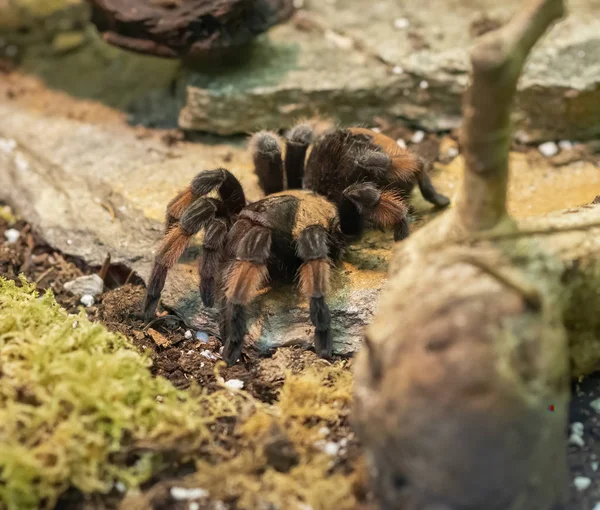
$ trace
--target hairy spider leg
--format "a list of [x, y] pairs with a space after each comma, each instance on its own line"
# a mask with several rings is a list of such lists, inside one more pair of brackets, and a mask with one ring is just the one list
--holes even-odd
[[203, 252], [202, 257], [199, 263], [200, 289], [200, 293], [203, 304], [207, 307], [213, 307], [216, 294], [216, 282], [218, 273], [221, 265], [223, 250], [225, 244], [228, 231], [228, 222], [226, 218], [216, 218], [206, 226], [203, 247]]
[[380, 148], [385, 153], [390, 156], [391, 164], [389, 176], [393, 178], [391, 184], [396, 184], [397, 191], [408, 193], [412, 190], [413, 184], [415, 178], [424, 199], [438, 207], [444, 207], [448, 206], [450, 202], [449, 198], [437, 192], [432, 183], [428, 172], [432, 164], [427, 165], [422, 157], [409, 150], [399, 147], [393, 139], [385, 135], [363, 128], [350, 128], [349, 131], [356, 135], [366, 135], [370, 137], [373, 144]]
[[301, 232], [297, 242], [297, 255], [304, 261], [298, 271], [300, 287], [303, 294], [310, 299], [310, 315], [311, 321], [315, 328], [314, 337], [315, 352], [322, 358], [330, 358], [332, 353], [331, 314], [325, 299], [329, 287], [330, 277], [330, 261], [328, 255], [329, 250], [328, 243], [328, 231], [320, 225], [313, 225], [307, 227]]
[[419, 188], [424, 199], [435, 205], [435, 206], [440, 208], [447, 207], [450, 203], [450, 199], [446, 196], [436, 191], [433, 185], [428, 172], [430, 165], [426, 165], [422, 158], [419, 158], [419, 169], [416, 175]]
[[285, 169], [287, 180], [287, 190], [303, 189], [303, 182], [305, 167], [305, 162], [307, 150], [313, 139], [313, 131], [310, 125], [306, 124], [298, 124], [286, 133]]
[[216, 199], [199, 197], [183, 213], [179, 221], [173, 225], [165, 235], [155, 257], [154, 265], [148, 285], [146, 298], [144, 304], [144, 315], [146, 320], [150, 320], [154, 316], [166, 279], [168, 271], [175, 265], [189, 244], [192, 237], [214, 220], [216, 215], [223, 203]]
[[407, 217], [408, 209], [399, 192], [388, 190], [380, 192], [374, 184], [369, 182], [365, 182], [348, 186], [342, 193], [342, 198], [338, 207], [340, 219], [340, 228], [343, 234], [354, 239], [359, 238], [364, 233], [364, 223], [366, 218], [371, 219], [377, 226], [384, 227], [390, 226], [394, 227], [394, 240], [399, 241], [407, 237], [410, 233]]
[[283, 191], [284, 187], [283, 164], [280, 144], [278, 136], [274, 133], [267, 131], [261, 131], [256, 133], [251, 137], [249, 145], [252, 154], [255, 171], [259, 180], [259, 184], [263, 191], [267, 195]]
[[221, 335], [224, 342], [222, 357], [230, 367], [238, 360], [241, 354], [244, 338], [247, 330], [246, 319], [246, 307], [257, 296], [258, 292], [268, 277], [267, 261], [271, 254], [271, 230], [264, 226], [253, 224], [249, 220], [241, 219], [237, 222], [246, 230], [244, 235], [236, 239], [236, 235], [240, 229], [237, 224], [231, 229], [233, 245], [232, 249], [235, 254], [235, 260], [225, 269], [224, 298], [222, 309]]
[[226, 211], [231, 215], [238, 214], [246, 204], [246, 199], [241, 185], [234, 175], [224, 168], [218, 168], [213, 170], [205, 170], [196, 175], [189, 186], [175, 196], [167, 205], [166, 222], [166, 231], [168, 231], [181, 217], [185, 211], [196, 199], [217, 189], [219, 195], [225, 206]]

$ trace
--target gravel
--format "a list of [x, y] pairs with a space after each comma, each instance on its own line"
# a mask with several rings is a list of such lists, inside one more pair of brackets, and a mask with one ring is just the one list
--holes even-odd
[[550, 142], [546, 142], [538, 146], [538, 149], [540, 153], [544, 156], [549, 158], [554, 156], [559, 153], [559, 148], [557, 144], [555, 142], [551, 141]]

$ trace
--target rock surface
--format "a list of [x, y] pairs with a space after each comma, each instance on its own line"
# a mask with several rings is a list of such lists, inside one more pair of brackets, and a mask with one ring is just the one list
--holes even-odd
[[[310, 1], [292, 23], [275, 29], [256, 46], [254, 54], [244, 66], [228, 70], [221, 68], [188, 76], [187, 101], [179, 120], [181, 127], [227, 134], [252, 130], [258, 127], [277, 128], [303, 116], [318, 114], [345, 122], [371, 122], [374, 116], [400, 118], [433, 131], [455, 128], [460, 122], [460, 98], [468, 82], [468, 48], [483, 25], [492, 26], [507, 19], [520, 4], [520, 0], [510, 0], [499, 5], [493, 0], [479, 1], [476, 9], [469, 1], [453, 2], [451, 10], [444, 0], [429, 2], [426, 10], [419, 0], [396, 1], [340, 0], [328, 2]], [[533, 53], [520, 84], [515, 116], [518, 137], [527, 141], [564, 138], [580, 139], [595, 137], [600, 131], [600, 20], [596, 14], [600, 8], [600, 0], [574, 0], [569, 3], [570, 17], [557, 25]], [[239, 118], [238, 111], [248, 112], [248, 117]]]
[[[24, 69], [42, 77], [48, 84], [77, 96], [97, 99], [132, 114], [131, 122], [152, 125], [178, 124], [183, 128], [225, 135], [286, 126], [303, 117], [317, 115], [348, 123], [372, 123], [376, 117], [405, 122], [429, 130], [449, 130], [460, 123], [460, 99], [468, 81], [468, 49], [476, 36], [506, 20], [520, 4], [520, 0], [508, 0], [500, 5], [493, 0], [482, 0], [475, 5], [467, 0], [457, 0], [449, 10], [445, 0], [434, 0], [424, 9], [420, 0], [388, 0], [304, 1], [304, 7], [289, 23], [276, 27], [238, 55], [199, 61], [173, 61], [131, 54], [108, 47], [86, 23], [90, 15], [86, 5], [77, 0], [17, 0], [9, 9], [7, 0], [0, 0], [0, 56], [16, 51], [13, 43], [28, 45], [21, 56]], [[600, 0], [571, 0], [569, 16], [554, 27], [532, 54], [519, 85], [514, 116], [518, 139], [527, 142], [567, 139], [575, 140], [590, 139], [600, 134], [600, 9]]]

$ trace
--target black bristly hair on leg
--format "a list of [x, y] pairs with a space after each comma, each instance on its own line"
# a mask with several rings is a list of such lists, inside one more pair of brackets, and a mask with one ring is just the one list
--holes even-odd
[[322, 297], [311, 297], [310, 302], [310, 315], [311, 321], [315, 326], [314, 342], [316, 353], [321, 357], [327, 359], [331, 357], [333, 348], [332, 336], [330, 324], [331, 322], [331, 313], [323, 295]]
[[200, 293], [203, 304], [208, 307], [212, 307], [214, 303], [217, 278], [222, 256], [222, 251], [225, 243], [228, 230], [226, 221], [223, 219], [216, 219], [207, 226], [205, 234], [203, 249], [203, 255], [199, 266], [200, 284]]
[[450, 203], [450, 199], [444, 195], [438, 193], [435, 189], [428, 173], [428, 167], [431, 166], [426, 164], [423, 159], [419, 157], [419, 170], [417, 174], [417, 182], [423, 198], [436, 206], [440, 208], [447, 207]]
[[328, 233], [321, 225], [314, 225], [306, 228], [302, 231], [297, 242], [297, 254], [304, 262], [299, 270], [300, 286], [304, 295], [310, 299], [310, 318], [315, 328], [314, 339], [315, 350], [320, 357], [330, 358], [332, 353], [331, 316], [329, 308], [325, 300], [329, 285], [330, 275], [330, 266], [328, 240]]
[[197, 196], [203, 196], [217, 189], [226, 211], [230, 215], [238, 214], [246, 205], [246, 198], [242, 186], [236, 177], [230, 172], [222, 167], [217, 169], [204, 171], [195, 176], [190, 185], [193, 194]]
[[158, 302], [166, 280], [167, 273], [177, 262], [189, 244], [191, 238], [211, 222], [222, 207], [222, 203], [216, 199], [208, 198], [198, 198], [185, 210], [180, 219], [165, 235], [156, 255], [154, 265], [148, 285], [147, 295], [144, 304], [144, 316], [147, 321], [154, 316]]
[[313, 132], [311, 126], [307, 124], [299, 124], [290, 130], [286, 135], [285, 169], [287, 180], [287, 189], [302, 189], [306, 154], [313, 137]]
[[246, 332], [246, 326], [247, 322], [245, 309], [244, 305], [227, 302], [223, 310], [227, 324], [227, 334], [222, 353], [222, 359], [230, 366], [236, 363], [242, 353], [242, 349]]
[[271, 253], [271, 231], [266, 227], [254, 224], [243, 236], [236, 241], [235, 252], [235, 259], [226, 270], [226, 277], [224, 294], [227, 325], [223, 328], [228, 334], [222, 339], [224, 343], [222, 358], [230, 365], [234, 364], [240, 356], [246, 331], [246, 321], [245, 308], [256, 296], [268, 276], [267, 261]]
[[245, 194], [241, 185], [235, 176], [225, 169], [219, 168], [212, 170], [206, 170], [196, 175], [189, 186], [178, 194], [168, 203], [167, 208], [165, 227], [165, 232], [168, 232], [172, 226], [178, 222], [186, 209], [198, 198], [206, 195], [214, 190], [218, 190], [219, 196], [223, 203], [226, 213], [231, 215], [239, 213], [246, 204]]
[[338, 208], [340, 216], [340, 228], [345, 235], [356, 238], [362, 234], [363, 224], [360, 218], [369, 218], [379, 227], [393, 226], [394, 230], [394, 240], [399, 241], [407, 237], [410, 232], [408, 224], [408, 208], [400, 194], [396, 192], [388, 190], [381, 192], [373, 183], [365, 182], [348, 186], [344, 191]]
[[281, 149], [278, 137], [274, 133], [266, 131], [260, 131], [251, 137], [249, 144], [253, 159], [255, 169], [260, 185], [266, 195], [283, 191], [284, 187], [283, 164]]
[[355, 161], [356, 170], [360, 172], [366, 172], [375, 179], [385, 179], [387, 173], [392, 161], [389, 155], [380, 150], [368, 149], [358, 151]]

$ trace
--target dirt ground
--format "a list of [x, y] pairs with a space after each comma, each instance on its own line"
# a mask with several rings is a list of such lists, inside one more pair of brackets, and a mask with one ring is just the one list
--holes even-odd
[[[216, 389], [215, 363], [219, 358], [220, 343], [218, 339], [194, 332], [192, 338], [176, 317], [168, 315], [159, 316], [148, 328], [141, 318], [140, 309], [145, 290], [144, 285], [121, 268], [112, 267], [105, 277], [106, 289], [95, 304], [85, 310], [89, 317], [106, 325], [109, 329], [126, 335], [137, 348], [150, 354], [153, 363], [152, 372], [168, 379], [179, 388], [188, 388], [193, 381], [210, 390]], [[42, 290], [51, 289], [59, 303], [72, 314], [82, 307], [77, 298], [62, 288], [64, 283], [81, 275], [98, 273], [101, 269], [88, 267], [77, 260], [65, 257], [53, 250], [37, 237], [29, 224], [21, 220], [11, 226], [21, 232], [19, 240], [12, 244], [5, 242], [4, 232], [9, 227], [6, 219], [0, 219], [0, 275], [14, 280], [22, 272]], [[570, 505], [564, 510], [594, 510], [596, 502], [600, 499], [600, 416], [590, 404], [600, 397], [600, 376], [594, 376], [574, 384], [569, 434], [579, 426], [573, 423], [583, 424], [582, 445], [569, 440], [569, 459], [571, 478], [588, 477], [592, 484], [583, 492], [572, 486]], [[277, 400], [277, 392], [283, 382], [283, 372], [277, 369], [283, 363], [295, 373], [319, 361], [314, 353], [296, 348], [283, 349], [272, 358], [259, 358], [250, 351], [238, 365], [221, 370], [220, 375], [226, 379], [238, 379], [244, 382], [244, 386], [257, 400], [271, 404]], [[102, 497], [85, 498], [75, 491], [68, 491], [56, 507], [62, 510], [116, 508], [120, 501], [115, 494]], [[360, 448], [346, 420], [328, 436], [338, 441], [345, 437], [348, 443], [345, 458], [339, 459], [340, 466], [350, 477], [360, 455]], [[172, 501], [165, 497], [165, 478], [160, 478], [148, 484], [143, 489], [152, 495], [153, 508], [174, 508]], [[364, 509], [368, 509], [368, 491], [365, 485], [356, 488]], [[185, 469], [166, 478], [170, 485], [180, 476], [188, 474]], [[228, 446], [235, 451], [241, 447], [233, 443]], [[351, 359], [345, 367], [351, 371]], [[227, 508], [235, 508], [234, 502]]]
[[[85, 310], [89, 317], [106, 325], [109, 329], [126, 335], [137, 348], [150, 354], [153, 363], [152, 372], [168, 379], [178, 388], [187, 388], [194, 380], [202, 387], [216, 389], [215, 363], [219, 358], [220, 341], [199, 332], [186, 339], [186, 330], [175, 316], [163, 315], [147, 327], [141, 318], [140, 309], [145, 290], [144, 285], [121, 268], [111, 267], [105, 278], [106, 290], [94, 305]], [[53, 250], [37, 237], [29, 224], [21, 220], [11, 226], [22, 233], [15, 244], [6, 243], [4, 233], [9, 226], [5, 219], [0, 218], [0, 275], [14, 280], [22, 272], [42, 290], [52, 289], [58, 302], [69, 312], [76, 313], [82, 306], [77, 298], [62, 288], [64, 283], [84, 274], [98, 273], [101, 268], [91, 268], [77, 260], [62, 255]], [[569, 436], [580, 422], [583, 426], [583, 446], [573, 439], [569, 440], [568, 455], [572, 479], [585, 476], [592, 481], [587, 491], [579, 491], [572, 485], [570, 505], [565, 510], [594, 510], [596, 502], [600, 500], [600, 416], [590, 404], [600, 397], [600, 376], [596, 375], [574, 384]], [[319, 361], [314, 353], [296, 348], [283, 350], [274, 358], [257, 358], [251, 351], [238, 365], [220, 371], [224, 379], [239, 379], [253, 396], [263, 402], [274, 403], [283, 380], [282, 372], [271, 369], [284, 360], [287, 367], [296, 373]], [[84, 498], [75, 491], [68, 491], [57, 507], [64, 510], [79, 509], [116, 508], [120, 499], [113, 494], [106, 497]], [[360, 449], [347, 421], [331, 432], [331, 437], [338, 439], [347, 438], [349, 444], [345, 461], [347, 471], [351, 470], [360, 454]], [[156, 496], [156, 508], [175, 508], [163, 497]], [[144, 489], [160, 495], [161, 480], [155, 480], [155, 486], [151, 483]], [[368, 498], [366, 488], [362, 487], [356, 490], [362, 494], [365, 510]], [[346, 368], [351, 369], [351, 359]]]

